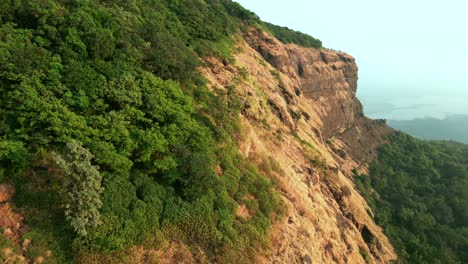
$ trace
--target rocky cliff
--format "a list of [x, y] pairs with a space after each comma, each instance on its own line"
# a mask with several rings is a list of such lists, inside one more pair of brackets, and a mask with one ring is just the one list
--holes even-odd
[[352, 179], [352, 169], [366, 171], [368, 162], [375, 156], [376, 147], [385, 141], [385, 136], [393, 132], [383, 121], [374, 121], [365, 117], [360, 103], [356, 96], [358, 68], [353, 57], [347, 54], [324, 49], [320, 50], [300, 47], [293, 44], [283, 44], [269, 34], [253, 28], [235, 37], [237, 45], [234, 62], [223, 61], [208, 57], [203, 71], [213, 88], [221, 89], [234, 86], [243, 103], [242, 119], [243, 131], [240, 141], [240, 149], [243, 155], [256, 162], [259, 167], [268, 168], [269, 176], [274, 179], [287, 207], [286, 217], [271, 228], [271, 251], [259, 258], [258, 263], [388, 263], [396, 258], [395, 252], [380, 228], [374, 223], [371, 210], [355, 188]]

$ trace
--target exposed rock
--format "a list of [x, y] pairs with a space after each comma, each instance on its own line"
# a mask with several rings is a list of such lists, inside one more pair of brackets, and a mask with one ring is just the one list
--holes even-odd
[[240, 217], [244, 219], [249, 219], [253, 216], [251, 216], [247, 207], [245, 204], [240, 205], [236, 212], [236, 216]]
[[[8, 238], [12, 238], [14, 235], [13, 231], [9, 228], [5, 228], [3, 231], [3, 235]], [[0, 211], [1, 213], [1, 209]]]
[[[352, 57], [344, 53], [327, 50], [308, 49], [292, 44], [285, 45], [266, 33], [251, 28], [238, 43], [240, 52], [234, 55], [237, 69], [228, 69], [213, 57], [208, 59], [212, 66], [201, 69], [213, 87], [228, 87], [243, 68], [249, 77], [237, 84], [237, 92], [241, 98], [249, 102], [242, 112], [242, 123], [244, 134], [240, 143], [240, 152], [249, 159], [259, 153], [269, 153], [281, 166], [281, 176], [274, 175], [278, 190], [286, 203], [288, 219], [273, 224], [270, 236], [272, 251], [258, 258], [258, 263], [310, 263], [357, 263], [365, 263], [359, 249], [364, 249], [372, 253], [372, 261], [376, 263], [389, 263], [397, 257], [387, 238], [369, 215], [369, 206], [356, 190], [352, 181], [353, 169], [358, 168], [365, 170], [367, 162], [375, 156], [376, 148], [385, 141], [385, 136], [394, 132], [381, 122], [365, 118], [360, 103], [356, 97], [358, 67]], [[366, 233], [361, 231], [365, 228], [372, 236], [372, 243], [368, 243]], [[280, 90], [277, 80], [281, 80]]]
[[188, 246], [180, 242], [172, 242], [166, 247], [162, 250], [156, 251], [151, 254], [151, 258], [146, 260], [144, 263], [154, 263], [169, 264], [178, 263], [182, 264], [199, 263], [207, 263], [205, 256], [199, 255], [194, 255]]
[[10, 199], [14, 194], [14, 189], [12, 185], [6, 184], [0, 184], [0, 203], [3, 203], [9, 201]]
[[25, 239], [22, 244], [21, 247], [22, 251], [26, 251], [30, 244], [31, 244], [31, 240], [27, 239]]
[[3, 263], [16, 263], [20, 264], [27, 263], [40, 263], [38, 262], [33, 262], [23, 256], [31, 243], [30, 239], [26, 239], [21, 243], [20, 239], [21, 235], [28, 231], [29, 228], [23, 223], [24, 218], [23, 217], [11, 201], [15, 193], [15, 188], [11, 185], [3, 182], [0, 186], [0, 230], [3, 230], [2, 235], [9, 240], [16, 249], [15, 251], [9, 248], [5, 248], [0, 254], [0, 261], [3, 260]]
[[33, 262], [33, 264], [42, 264], [44, 261], [45, 260], [44, 257], [40, 256], [38, 256]]
[[23, 216], [16, 212], [15, 208], [9, 201], [14, 194], [14, 187], [8, 184], [0, 184], [0, 195], [1, 199], [0, 206], [0, 227], [4, 229], [3, 233], [7, 238], [14, 239], [18, 239], [21, 233], [21, 229], [23, 220]]
[[28, 263], [27, 259], [23, 256], [19, 255], [12, 250], [13, 249], [6, 247], [8, 248], [3, 248], [0, 253], [0, 259], [2, 262], [3, 263], [8, 264], [12, 263], [19, 264], [24, 264]]
[[[339, 136], [344, 132], [348, 132], [341, 138], [346, 141], [358, 138], [368, 138], [380, 145], [382, 137], [394, 131], [385, 126], [385, 122], [379, 121], [374, 122], [364, 117], [362, 106], [356, 96], [358, 75], [357, 74], [358, 68], [353, 57], [345, 53], [326, 50], [307, 49], [292, 44], [284, 45], [265, 33], [252, 29], [245, 36], [247, 42], [254, 48], [260, 51], [260, 55], [264, 57], [272, 66], [285, 75], [283, 79], [289, 78], [298, 88], [291, 88], [285, 87], [286, 92], [290, 90], [296, 94], [298, 89], [308, 98], [313, 101], [310, 107], [315, 109], [322, 122], [320, 129], [325, 140], [333, 135]], [[357, 146], [354, 152], [356, 160], [367, 161], [374, 157], [375, 143], [368, 147], [364, 144], [355, 144], [358, 142], [350, 142], [349, 146]], [[360, 131], [363, 125], [374, 123], [372, 128]], [[364, 148], [370, 151], [360, 151]], [[365, 154], [357, 154], [359, 152]]]

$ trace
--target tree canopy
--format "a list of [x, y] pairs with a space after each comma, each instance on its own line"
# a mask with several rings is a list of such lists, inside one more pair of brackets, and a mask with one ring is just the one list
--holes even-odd
[[468, 263], [468, 207], [466, 203], [468, 199], [468, 146], [460, 143], [445, 141], [422, 141], [402, 133], [390, 137], [390, 143], [382, 147], [379, 152], [377, 161], [372, 164], [369, 175], [356, 175], [356, 185], [373, 209], [377, 223], [382, 226], [394, 245], [403, 263]]
[[[197, 69], [203, 56], [230, 56], [230, 36], [238, 31], [241, 23], [249, 23], [259, 18], [231, 1], [209, 0], [127, 0], [123, 1], [63, 0], [4, 0], [0, 4], [0, 178], [13, 182], [17, 190], [16, 203], [32, 229], [23, 236], [35, 240], [27, 254], [53, 249], [51, 262], [61, 263], [74, 261], [84, 256], [121, 252], [132, 245], [146, 245], [157, 248], [169, 240], [176, 239], [191, 245], [193, 250], [203, 249], [208, 258], [218, 257], [225, 262], [242, 261], [247, 262], [260, 250], [268, 246], [267, 234], [268, 228], [281, 206], [271, 181], [238, 153], [235, 139], [239, 126], [239, 107], [235, 93], [211, 92]], [[240, 204], [248, 204], [253, 218], [245, 219], [235, 215]]]

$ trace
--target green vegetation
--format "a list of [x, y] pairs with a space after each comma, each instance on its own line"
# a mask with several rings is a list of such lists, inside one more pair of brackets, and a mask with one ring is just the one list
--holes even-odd
[[382, 147], [379, 152], [378, 159], [372, 166], [370, 172], [370, 177], [365, 175], [357, 175], [355, 181], [358, 188], [374, 211], [377, 223], [382, 226], [394, 245], [403, 263], [468, 263], [468, 208], [466, 203], [468, 199], [468, 146], [451, 142], [436, 142], [418, 140], [402, 133], [390, 137], [391, 143]]
[[102, 178], [97, 167], [91, 164], [91, 159], [95, 157], [86, 149], [76, 142], [70, 142], [66, 144], [62, 155], [55, 155], [54, 159], [60, 169], [64, 174], [65, 182], [61, 185], [66, 186], [64, 197], [63, 205], [65, 209], [65, 216], [68, 221], [77, 234], [83, 236], [87, 234], [86, 230], [88, 226], [97, 226], [100, 222], [100, 215], [99, 210], [103, 204], [99, 197], [102, 192], [101, 182]]
[[0, 263], [21, 263], [19, 258], [20, 254], [20, 250], [19, 246], [14, 243], [10, 240], [6, 238], [3, 234], [0, 234]]
[[367, 264], [371, 264], [372, 262], [372, 260], [367, 251], [363, 249], [360, 249], [360, 254], [363, 258]]
[[[236, 143], [239, 136], [241, 103], [235, 92], [237, 79], [225, 90], [210, 91], [198, 70], [204, 56], [215, 56], [232, 62], [233, 35], [247, 25], [265, 27], [281, 41], [316, 48], [323, 47], [320, 41], [302, 33], [261, 22], [255, 14], [228, 0], [2, 0], [0, 8], [0, 180], [14, 183], [16, 190], [15, 202], [30, 228], [21, 238], [33, 240], [25, 255], [32, 259], [52, 249], [48, 263], [66, 263], [87, 259], [97, 262], [112, 262], [113, 255], [125, 263], [125, 253], [133, 244], [157, 249], [170, 240], [182, 241], [195, 252], [203, 251], [209, 259], [219, 263], [251, 263], [258, 251], [268, 248], [268, 227], [282, 211], [282, 205], [267, 174], [283, 174], [277, 163], [269, 157], [263, 157], [259, 169], [238, 153]], [[392, 143], [382, 148], [370, 176], [356, 175], [356, 184], [375, 211], [377, 220], [385, 229], [403, 260], [409, 263], [467, 263], [468, 223], [467, 195], [468, 185], [468, 147], [456, 143], [419, 141], [399, 133], [391, 138]], [[312, 163], [323, 170], [327, 170], [313, 146], [296, 135]], [[9, 241], [0, 235], [0, 247], [20, 251]], [[236, 214], [239, 205], [246, 205], [250, 215], [246, 218]], [[272, 71], [278, 82], [282, 86], [278, 72]], [[242, 71], [240, 78], [247, 78], [247, 72]], [[2, 262], [8, 256], [0, 255]]]
[[307, 34], [284, 27], [279, 26], [266, 22], [260, 20], [256, 14], [245, 9], [237, 3], [233, 2], [230, 0], [222, 0], [223, 3], [228, 13], [232, 16], [242, 20], [244, 24], [246, 24], [260, 27], [260, 28], [268, 31], [272, 34], [279, 40], [284, 43], [292, 43], [296, 44], [300, 46], [319, 49], [322, 48], [322, 43], [320, 40], [313, 37]]
[[322, 48], [322, 43], [320, 40], [316, 39], [309, 35], [284, 27], [279, 26], [265, 22], [264, 23], [266, 29], [272, 33], [276, 38], [284, 43], [293, 43], [301, 46], [319, 49]]
[[[237, 152], [236, 137], [239, 133], [240, 103], [234, 92], [235, 86], [227, 91], [210, 92], [196, 69], [201, 63], [200, 57], [211, 55], [230, 60], [231, 36], [244, 24], [254, 23], [258, 18], [232, 1], [209, 0], [127, 0], [123, 1], [61, 0], [33, 0], [21, 1], [7, 0], [0, 4], [0, 179], [14, 183], [17, 191], [16, 202], [31, 229], [23, 236], [34, 241], [26, 254], [32, 258], [49, 249], [53, 251], [50, 263], [72, 262], [84, 256], [92, 256], [98, 263], [100, 256], [123, 251], [134, 244], [157, 248], [165, 241], [174, 239], [183, 241], [195, 251], [201, 249], [211, 259], [224, 263], [248, 263], [258, 252], [268, 246], [267, 231], [281, 205], [270, 180]], [[252, 218], [245, 219], [234, 214], [240, 204], [247, 204]]]
[[316, 168], [320, 170], [324, 173], [326, 173], [327, 169], [327, 167], [321, 156], [319, 151], [309, 142], [301, 138], [298, 134], [294, 132], [293, 135], [300, 144], [301, 144], [303, 152], [306, 157], [314, 166]]

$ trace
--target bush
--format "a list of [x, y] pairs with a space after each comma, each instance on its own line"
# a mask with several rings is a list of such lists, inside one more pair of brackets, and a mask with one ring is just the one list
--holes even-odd
[[0, 140], [0, 182], [2, 181], [3, 177], [9, 174], [12, 176], [19, 174], [27, 165], [29, 160], [29, 156], [27, 151], [21, 142], [13, 141]]
[[269, 31], [279, 40], [285, 43], [293, 43], [301, 46], [319, 49], [322, 48], [322, 42], [319, 40], [312, 37], [308, 35], [288, 28], [275, 25], [270, 23], [264, 22], [265, 27]]

